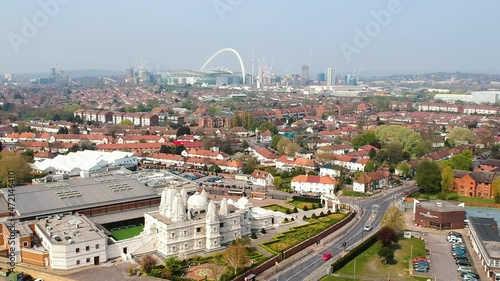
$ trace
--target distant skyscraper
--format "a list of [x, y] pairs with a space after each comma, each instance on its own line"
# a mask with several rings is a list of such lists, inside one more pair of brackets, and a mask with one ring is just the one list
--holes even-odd
[[10, 73], [6, 73], [5, 76], [5, 80], [9, 82], [13, 80], [13, 74]]
[[307, 65], [302, 65], [301, 72], [301, 86], [306, 86], [308, 84], [309, 78], [309, 66]]
[[335, 80], [333, 68], [327, 68], [327, 78], [326, 83], [327, 81], [327, 86], [331, 86], [335, 85]]
[[126, 78], [130, 78], [134, 77], [134, 69], [132, 68], [127, 68], [126, 71]]
[[327, 81], [325, 79], [325, 73], [318, 73], [317, 78], [317, 79], [319, 83]]

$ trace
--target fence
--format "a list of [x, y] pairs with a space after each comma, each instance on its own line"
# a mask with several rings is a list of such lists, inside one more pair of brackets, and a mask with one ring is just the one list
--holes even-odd
[[282, 254], [274, 256], [265, 262], [257, 266], [234, 278], [233, 281], [245, 281], [245, 277], [252, 275], [256, 275], [260, 274], [276, 265], [277, 263], [289, 258], [298, 253], [302, 251], [308, 247], [317, 243], [329, 235], [341, 228], [353, 219], [357, 214], [351, 211], [346, 218], [332, 226], [328, 228], [322, 232], [304, 241], [283, 252]]

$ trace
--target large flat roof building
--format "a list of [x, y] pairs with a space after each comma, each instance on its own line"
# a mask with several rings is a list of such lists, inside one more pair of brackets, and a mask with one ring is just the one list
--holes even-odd
[[[90, 216], [100, 215], [110, 213], [150, 207], [159, 205], [160, 201], [160, 196], [149, 187], [145, 185], [136, 179], [121, 175], [108, 176], [85, 179], [77, 179], [59, 182], [16, 187], [16, 212], [19, 219], [23, 220], [34, 219], [56, 214], [74, 212], [78, 212]], [[7, 201], [8, 193], [4, 191], [3, 196]]]
[[469, 229], [468, 233], [474, 250], [479, 256], [481, 266], [486, 273], [488, 278], [500, 276], [500, 236], [498, 232], [498, 227], [497, 223], [493, 218], [473, 217], [469, 217]]

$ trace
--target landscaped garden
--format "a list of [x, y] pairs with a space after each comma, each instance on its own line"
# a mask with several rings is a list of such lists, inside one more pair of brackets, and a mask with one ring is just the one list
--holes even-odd
[[271, 253], [278, 254], [284, 251], [317, 234], [338, 222], [347, 216], [343, 213], [336, 213], [328, 214], [328, 213], [323, 216], [317, 215], [313, 216], [316, 218], [307, 218], [306, 220], [309, 224], [291, 228], [291, 229], [276, 236], [270, 241], [261, 244], [262, 247]]
[[271, 205], [263, 206], [262, 208], [269, 210], [281, 212], [287, 214], [295, 213], [298, 212], [297, 207], [293, 208], [295, 209], [290, 209], [277, 204], [273, 204]]
[[142, 225], [138, 226], [133, 226], [125, 228], [112, 230], [111, 233], [112, 233], [112, 237], [116, 240], [122, 240], [134, 237], [138, 235], [143, 231], [144, 227], [145, 226]]
[[[412, 258], [421, 257], [426, 257], [425, 244], [423, 240], [415, 238], [409, 239], [401, 239], [395, 244], [390, 245], [394, 250], [394, 256], [388, 263], [383, 263], [379, 256], [382, 245], [379, 241], [374, 244], [365, 251], [349, 262], [332, 276], [328, 276], [322, 279], [322, 281], [333, 280], [354, 280], [354, 272], [358, 278], [365, 278], [377, 279], [386, 278], [398, 280], [427, 280], [427, 278], [418, 277], [410, 275], [409, 269]], [[339, 273], [339, 277], [334, 275]], [[351, 275], [353, 278], [349, 278]]]
[[474, 197], [460, 196], [455, 192], [451, 192], [445, 195], [441, 193], [433, 194], [429, 194], [417, 192], [411, 193], [411, 197], [416, 198], [425, 199], [429, 199], [436, 200], [434, 199], [449, 200], [463, 202], [473, 202], [478, 203], [495, 204], [494, 199], [490, 198], [478, 197]]
[[291, 201], [287, 201], [286, 203], [301, 209], [305, 211], [318, 208], [321, 208], [321, 202], [320, 198], [316, 197], [297, 196], [293, 196]]

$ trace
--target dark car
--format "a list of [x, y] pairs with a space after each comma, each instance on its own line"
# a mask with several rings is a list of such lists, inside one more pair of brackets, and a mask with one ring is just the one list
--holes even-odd
[[428, 267], [424, 266], [418, 266], [420, 267], [416, 267], [414, 270], [417, 272], [428, 272]]
[[472, 266], [472, 264], [467, 260], [462, 260], [458, 259], [456, 262], [457, 265], [460, 266]]

